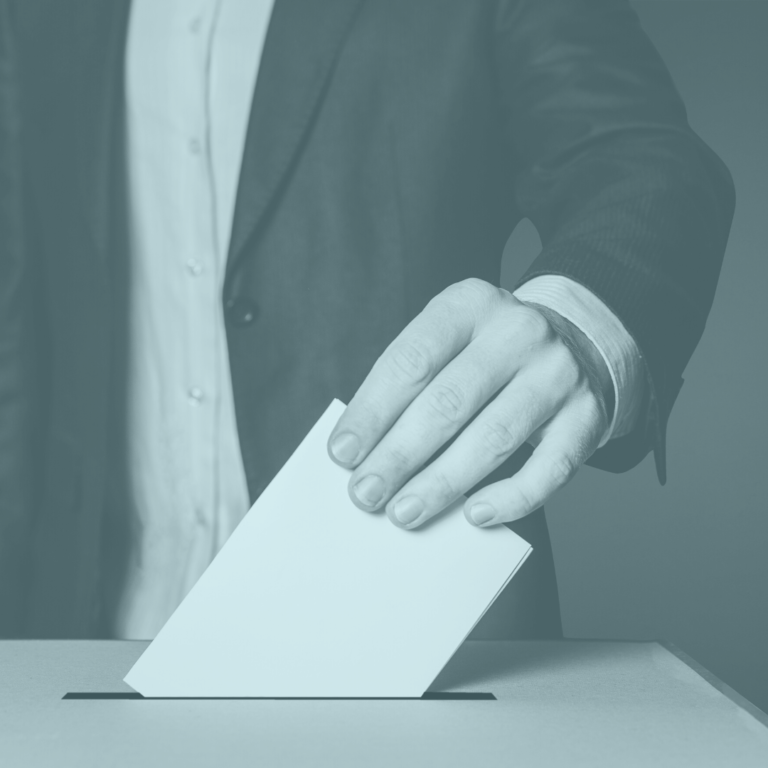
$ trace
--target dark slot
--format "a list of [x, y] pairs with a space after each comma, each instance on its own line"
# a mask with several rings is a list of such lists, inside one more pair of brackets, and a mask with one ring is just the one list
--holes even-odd
[[62, 697], [66, 700], [190, 700], [271, 700], [277, 701], [284, 700], [404, 700], [421, 701], [444, 700], [497, 700], [493, 693], [483, 692], [427, 692], [420, 697], [145, 697], [135, 692], [69, 692]]

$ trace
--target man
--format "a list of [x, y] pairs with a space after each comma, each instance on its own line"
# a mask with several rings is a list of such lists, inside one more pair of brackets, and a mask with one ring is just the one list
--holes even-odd
[[[384, 508], [393, 524], [415, 529], [463, 493], [468, 526], [507, 523], [532, 541], [536, 553], [485, 620], [486, 631], [509, 636], [557, 636], [560, 630], [556, 585], [542, 503], [585, 462], [613, 471], [627, 470], [653, 449], [663, 483], [665, 424], [711, 304], [735, 202], [729, 173], [691, 129], [669, 76], [626, 2], [574, 0], [396, 1], [115, 0], [24, 0], [10, 6], [19, 69], [26, 247], [8, 269], [14, 289], [3, 293], [11, 324], [1, 363], [11, 384], [0, 405], [15, 437], [5, 443], [20, 467], [4, 490], [3, 510], [15, 533], [14, 584], [30, 583], [7, 630], [39, 636], [153, 636], [333, 396], [350, 403], [328, 441], [331, 457], [353, 470], [349, 493], [363, 514]], [[512, 295], [497, 288], [502, 249], [515, 224], [526, 215], [538, 227], [544, 248]]]

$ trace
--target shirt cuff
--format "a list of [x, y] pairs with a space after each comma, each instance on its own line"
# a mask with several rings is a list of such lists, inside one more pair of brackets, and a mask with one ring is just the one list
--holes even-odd
[[512, 294], [521, 301], [538, 303], [556, 312], [579, 328], [596, 347], [606, 363], [614, 386], [615, 404], [612, 420], [598, 447], [605, 445], [612, 438], [628, 434], [634, 427], [642, 404], [645, 387], [644, 367], [641, 354], [634, 340], [614, 313], [588, 289], [571, 279], [560, 275], [542, 275], [531, 279], [515, 290]]

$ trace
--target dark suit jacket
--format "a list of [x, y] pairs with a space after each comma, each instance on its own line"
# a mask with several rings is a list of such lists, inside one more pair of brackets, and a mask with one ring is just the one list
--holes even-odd
[[[348, 401], [383, 348], [442, 288], [470, 276], [498, 284], [504, 243], [520, 218], [529, 216], [540, 232], [544, 248], [523, 279], [545, 273], [563, 274], [590, 288], [617, 314], [638, 343], [648, 368], [649, 393], [637, 429], [596, 452], [589, 463], [615, 472], [629, 469], [653, 449], [663, 483], [665, 424], [711, 305], [734, 207], [734, 192], [728, 170], [692, 130], [669, 75], [626, 2], [602, 0], [277, 0], [256, 85], [223, 292], [238, 425], [251, 496], [255, 500], [333, 396]], [[129, 0], [11, 0], [21, 121], [19, 153], [26, 223], [24, 248], [4, 230], [0, 357], [0, 509], [5, 631], [43, 636], [92, 636], [105, 632], [105, 609], [120, 584], [120, 564], [132, 533], [122, 468], [127, 272], [123, 154], [123, 58]], [[510, 472], [525, 456], [515, 456], [500, 472]]]

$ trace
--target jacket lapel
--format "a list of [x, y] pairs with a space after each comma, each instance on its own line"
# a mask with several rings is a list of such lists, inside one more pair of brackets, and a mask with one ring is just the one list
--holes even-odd
[[[313, 119], [336, 60], [337, 55], [362, 0], [275, 0], [253, 97], [242, 163], [228, 258], [228, 273], [232, 270], [269, 209]], [[74, 43], [78, 46], [79, 111], [82, 117], [78, 148], [79, 187], [86, 219], [98, 250], [103, 254], [108, 250], [110, 232], [122, 144], [124, 112], [124, 61], [130, 0], [112, 0], [108, 3], [77, 0]]]
[[78, 159], [78, 188], [86, 220], [99, 254], [106, 255], [109, 246], [113, 212], [117, 210], [116, 201], [123, 199], [116, 186], [123, 180], [117, 172], [121, 161], [124, 109], [124, 87], [123, 80], [125, 47], [130, 0], [111, 0], [103, 3], [86, 0], [77, 0], [72, 44], [76, 49], [75, 53], [78, 100], [78, 144], [75, 149]]
[[342, 43], [351, 26], [361, 0], [276, 0], [266, 38], [252, 104], [241, 169], [226, 271], [230, 274], [273, 203], [316, 113]]

